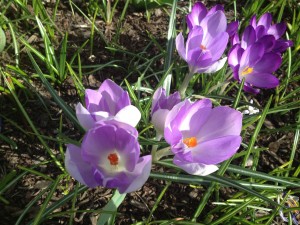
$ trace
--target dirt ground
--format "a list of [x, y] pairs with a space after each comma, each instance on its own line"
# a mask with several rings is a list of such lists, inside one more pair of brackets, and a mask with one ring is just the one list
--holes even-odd
[[[25, 167], [33, 169], [55, 179], [60, 172], [57, 166], [47, 162], [50, 158], [34, 134], [11, 96], [0, 93], [0, 104], [2, 119], [1, 133], [12, 140], [16, 144], [0, 143], [0, 179], [13, 170], [20, 174], [25, 171]], [[148, 215], [161, 191], [168, 185], [167, 191], [154, 214], [152, 219], [158, 219], [191, 218], [203, 195], [203, 187], [197, 188], [182, 184], [171, 183], [170, 185], [166, 181], [150, 179], [139, 191], [127, 195], [125, 200], [120, 207], [116, 224], [129, 224], [147, 219]], [[150, 22], [146, 18], [145, 13], [129, 8], [122, 25], [119, 40], [116, 44], [120, 46], [123, 50], [136, 53], [143, 52], [150, 41], [150, 35], [165, 49], [169, 19], [166, 11], [162, 8], [151, 10]], [[130, 56], [121, 52], [112, 52], [106, 48], [102, 37], [96, 33], [94, 39], [94, 45], [93, 50], [88, 46], [82, 50], [81, 57], [82, 65], [104, 64], [113, 60], [121, 60], [120, 68], [108, 67], [93, 73], [89, 73], [89, 69], [85, 69], [84, 84], [86, 88], [97, 88], [104, 79], [111, 78], [118, 84], [128, 75], [128, 71], [133, 71], [128, 80], [135, 82], [139, 74], [136, 70], [137, 66]], [[17, 89], [18, 96], [30, 117], [43, 136], [56, 139], [59, 132], [59, 124], [62, 114], [60, 109], [43, 86], [36, 78], [33, 82], [23, 82], [27, 89]], [[7, 225], [14, 224], [23, 211], [27, 204], [46, 189], [50, 182], [39, 176], [27, 172], [16, 184], [5, 191], [4, 197], [9, 200], [9, 204], [3, 204], [0, 200], [0, 224]], [[59, 4], [56, 20], [58, 30], [69, 33], [69, 37], [67, 57], [71, 57], [82, 44], [91, 37], [91, 31], [89, 22], [77, 12], [73, 15], [67, 0]], [[269, 151], [263, 151], [258, 170], [267, 172], [286, 162], [286, 153], [291, 150], [294, 134], [285, 132], [273, 134], [263, 133], [256, 142], [261, 147], [269, 147]], [[81, 194], [76, 204], [77, 210], [98, 209], [104, 206], [112, 196], [112, 191], [104, 188], [98, 187]], [[56, 85], [56, 89], [62, 98], [72, 107], [80, 100], [75, 87], [71, 79], [67, 79], [62, 85]], [[106, 41], [111, 42], [116, 32], [119, 17], [125, 2], [120, 1], [113, 23], [108, 26], [100, 17], [96, 19], [96, 24], [104, 35]], [[269, 116], [265, 126], [279, 128], [292, 123], [295, 116], [293, 111], [280, 117], [276, 116]], [[76, 130], [71, 122], [62, 117], [63, 122], [62, 133], [67, 137], [74, 139], [80, 139], [82, 135]], [[97, 215], [89, 213], [77, 213], [74, 224], [94, 224]], [[39, 49], [43, 49], [43, 42], [35, 28], [26, 33], [26, 39]], [[20, 224], [26, 224], [36, 215], [47, 195], [42, 195], [32, 209], [25, 216], [24, 221]], [[24, 50], [20, 55], [21, 68], [30, 76], [33, 72], [31, 64]], [[14, 63], [13, 50], [3, 53], [1, 63], [2, 65]], [[68, 215], [48, 220], [42, 224], [68, 224]], [[142, 57], [152, 57], [160, 53], [159, 47], [152, 45]], [[48, 140], [49, 145], [58, 158], [60, 154], [59, 147], [56, 142]], [[220, 197], [226, 199], [232, 195], [233, 190], [229, 188], [223, 188]], [[53, 196], [50, 202], [54, 202], [63, 197], [63, 190], [59, 190]], [[158, 72], [162, 70], [164, 61], [160, 58], [154, 64]], [[48, 2], [46, 6], [49, 14], [52, 15], [54, 2]], [[69, 191], [74, 187], [75, 183], [71, 180], [64, 184]], [[71, 204], [69, 203], [60, 208], [56, 212], [70, 209]], [[177, 21], [178, 30], [182, 27], [181, 15], [179, 13]], [[15, 8], [11, 8], [8, 15], [15, 20]], [[59, 47], [62, 37], [57, 31], [56, 39]], [[259, 95], [256, 100], [264, 106], [264, 100]], [[166, 172], [164, 168], [156, 167], [155, 171]], [[8, 43], [13, 42], [8, 31], [7, 38]], [[182, 1], [178, 3], [182, 8], [187, 5]], [[296, 162], [299, 162], [299, 153], [296, 153]], [[270, 95], [273, 91], [265, 91], [264, 94]], [[216, 1], [209, 1], [208, 6], [214, 4]], [[211, 203], [207, 203], [208, 209], [212, 207]], [[225, 4], [229, 1], [217, 1]], [[233, 11], [226, 11], [231, 16]], [[30, 20], [26, 26], [30, 26]], [[157, 81], [153, 80], [153, 86]]]

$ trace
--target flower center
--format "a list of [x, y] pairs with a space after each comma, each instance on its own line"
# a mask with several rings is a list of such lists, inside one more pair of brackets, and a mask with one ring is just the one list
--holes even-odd
[[205, 46], [201, 44], [200, 46], [201, 50], [207, 50], [207, 48]]
[[183, 142], [187, 147], [192, 148], [190, 147], [195, 147], [197, 145], [197, 141], [196, 137], [191, 137], [189, 138], [185, 138], [183, 141]]
[[119, 164], [119, 158], [117, 154], [115, 153], [111, 153], [113, 154], [109, 154], [107, 158], [109, 160], [110, 164], [110, 165], [115, 166]]
[[242, 71], [242, 76], [248, 75], [249, 74], [253, 72], [253, 68], [248, 66], [246, 66]]

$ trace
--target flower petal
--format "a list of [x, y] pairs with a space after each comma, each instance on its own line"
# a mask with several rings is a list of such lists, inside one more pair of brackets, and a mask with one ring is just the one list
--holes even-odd
[[268, 30], [272, 22], [272, 17], [271, 13], [266, 13], [262, 15], [258, 22], [257, 26], [261, 25], [267, 28], [265, 29]]
[[203, 40], [204, 46], [205, 44], [211, 53], [213, 62], [214, 61], [219, 60], [222, 55], [224, 52], [228, 42], [229, 36], [227, 32], [222, 32], [218, 34], [210, 41], [211, 42], [205, 43], [205, 40]]
[[[204, 36], [210, 36], [210, 38], [212, 38], [218, 35], [219, 33], [226, 32], [227, 24], [226, 16], [225, 15], [223, 11], [222, 11], [219, 10], [214, 13], [205, 17], [201, 23], [200, 25], [203, 29], [205, 35]], [[204, 37], [206, 38], [208, 37]]]
[[261, 59], [255, 66], [254, 68], [255, 72], [268, 73], [272, 73], [277, 70], [280, 66], [282, 61], [281, 57], [278, 54], [274, 53], [270, 53], [272, 52], [264, 54], [264, 55]]
[[207, 141], [213, 139], [226, 136], [229, 135], [240, 135], [241, 130], [242, 126], [242, 114], [238, 111], [229, 107], [225, 106], [220, 106], [212, 109], [212, 110], [209, 117], [206, 122], [201, 128], [199, 134], [200, 139], [201, 137], [201, 142]]
[[241, 46], [244, 50], [245, 49], [249, 46], [253, 44], [256, 40], [256, 33], [254, 29], [251, 25], [250, 25], [246, 27], [243, 33], [241, 42]]
[[127, 175], [127, 179], [131, 182], [129, 182], [129, 186], [125, 187], [118, 187], [118, 189], [120, 192], [121, 193], [127, 193], [135, 191], [142, 187], [149, 177], [151, 169], [152, 163], [152, 159], [151, 155], [147, 155], [140, 158], [136, 165], [135, 169], [131, 172], [126, 174]]
[[137, 125], [140, 120], [141, 116], [141, 114], [139, 110], [134, 106], [133, 105], [129, 105], [123, 108], [116, 114], [115, 119], [119, 121], [130, 125], [134, 127]]
[[253, 67], [262, 57], [264, 53], [264, 48], [263, 44], [259, 43], [254, 43], [245, 50], [241, 58], [240, 63], [240, 69], [244, 69], [246, 67]]
[[218, 170], [218, 167], [215, 165], [206, 165], [201, 163], [189, 162], [181, 160], [175, 156], [173, 162], [176, 165], [181, 168], [188, 173], [194, 175], [205, 176], [210, 174]]
[[88, 130], [94, 126], [95, 122], [94, 118], [92, 116], [89, 111], [85, 108], [83, 107], [81, 103], [78, 103], [76, 106], [76, 115], [78, 120], [82, 127], [86, 130]]
[[99, 103], [102, 97], [101, 93], [99, 93], [99, 91], [94, 90], [90, 89], [86, 89], [85, 92], [85, 101], [86, 107], [90, 113], [91, 112], [100, 111]]
[[270, 73], [253, 73], [247, 75], [245, 80], [246, 82], [251, 84], [257, 87], [262, 88], [273, 88], [279, 85], [279, 81], [275, 76]]
[[[209, 67], [203, 68], [203, 71], [201, 71], [203, 73], [214, 73], [218, 71], [223, 68], [227, 60], [227, 57], [225, 57], [215, 62], [211, 65]], [[200, 70], [199, 72], [200, 73]]]
[[156, 111], [152, 116], [151, 122], [154, 126], [154, 127], [158, 133], [163, 135], [165, 126], [165, 123], [168, 113], [171, 111], [167, 109], [160, 109]]
[[243, 54], [244, 50], [245, 49], [241, 48], [240, 44], [237, 44], [233, 46], [230, 50], [228, 56], [228, 63], [231, 67], [233, 70], [233, 67], [237, 66], [239, 63]]
[[90, 164], [82, 160], [81, 151], [80, 147], [74, 146], [76, 145], [69, 144], [68, 146], [67, 144], [67, 149], [65, 155], [65, 165], [67, 170], [70, 174], [73, 177], [78, 181], [83, 184], [87, 186], [92, 188], [95, 187], [99, 185], [96, 180], [95, 180], [93, 175], [94, 171]]
[[191, 11], [187, 16], [186, 19], [189, 30], [190, 30], [195, 26], [199, 26], [200, 24], [200, 23], [207, 14], [207, 10], [204, 4], [200, 2], [196, 2], [193, 7]]
[[186, 61], [187, 59], [186, 54], [186, 50], [184, 41], [184, 37], [183, 37], [182, 33], [179, 33], [176, 38], [176, 48], [178, 53], [182, 59]]
[[211, 164], [217, 164], [223, 161], [228, 159], [233, 155], [234, 155], [239, 148], [242, 140], [241, 136], [233, 135], [227, 135], [229, 136], [224, 136], [219, 138], [213, 139], [199, 143], [197, 147], [195, 147], [191, 150], [193, 158], [193, 161], [196, 162], [210, 165]]
[[268, 32], [267, 30], [268, 34], [272, 35], [276, 38], [274, 39], [278, 39], [284, 34], [286, 30], [286, 26], [285, 22], [280, 22], [282, 23], [277, 23], [273, 25], [271, 25], [271, 26], [268, 30]]

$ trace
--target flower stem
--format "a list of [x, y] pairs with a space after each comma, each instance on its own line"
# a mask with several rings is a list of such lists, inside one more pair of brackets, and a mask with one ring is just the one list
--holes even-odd
[[179, 89], [179, 92], [182, 99], [184, 99], [186, 94], [186, 90], [190, 81], [194, 74], [193, 72], [189, 72], [185, 77]]

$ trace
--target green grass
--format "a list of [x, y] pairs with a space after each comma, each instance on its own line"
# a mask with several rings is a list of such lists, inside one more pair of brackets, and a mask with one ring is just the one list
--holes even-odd
[[[87, 188], [79, 184], [67, 174], [64, 164], [65, 143], [79, 143], [84, 131], [77, 120], [73, 106], [76, 102], [84, 100], [84, 93], [89, 75], [111, 71], [118, 71], [123, 76], [117, 80], [129, 92], [132, 102], [142, 112], [142, 118], [138, 128], [142, 154], [149, 154], [152, 148], [157, 149], [158, 160], [155, 168], [163, 167], [168, 169], [167, 173], [153, 170], [149, 180], [150, 184], [159, 180], [166, 181], [158, 184], [161, 190], [157, 194], [154, 205], [148, 212], [141, 212], [146, 220], [134, 222], [138, 224], [272, 224], [279, 215], [279, 211], [283, 210], [287, 216], [296, 209], [284, 207], [286, 200], [282, 193], [299, 197], [300, 178], [299, 151], [300, 121], [300, 62], [299, 58], [300, 42], [300, 7], [296, 0], [267, 1], [263, 0], [234, 1], [225, 7], [225, 11], [232, 10], [242, 22], [241, 29], [245, 27], [254, 12], [259, 16], [266, 12], [272, 12], [274, 22], [285, 21], [288, 27], [286, 38], [294, 41], [294, 46], [283, 55], [283, 63], [277, 74], [280, 78], [280, 84], [274, 91], [264, 92], [258, 96], [263, 104], [249, 103], [251, 98], [255, 98], [242, 91], [242, 85], [232, 81], [232, 72], [227, 65], [220, 71], [212, 75], [199, 74], [193, 77], [184, 94], [193, 99], [211, 98], [215, 106], [225, 104], [242, 111], [250, 105], [257, 108], [261, 111], [254, 115], [244, 117], [242, 134], [243, 140], [241, 150], [234, 156], [221, 164], [217, 173], [203, 177], [188, 175], [172, 164], [166, 153], [168, 145], [162, 140], [157, 142], [150, 117], [152, 95], [158, 87], [164, 86], [169, 94], [179, 88], [187, 71], [187, 66], [176, 53], [174, 40], [178, 32], [177, 23], [183, 25], [184, 21], [176, 21], [176, 16], [184, 11], [175, 3], [171, 4], [167, 1], [155, 1], [163, 12], [169, 12], [169, 23], [164, 38], [166, 42], [162, 44], [151, 32], [146, 31], [148, 42], [140, 52], [131, 51], [122, 46], [121, 41], [126, 15], [132, 13], [127, 9], [135, 10], [134, 3], [127, 1], [115, 1], [112, 6], [103, 1], [96, 8], [80, 7], [74, 2], [70, 0], [67, 10], [78, 15], [86, 20], [91, 36], [79, 42], [74, 52], [71, 34], [60, 28], [59, 13], [59, 1], [52, 5], [53, 13], [49, 14], [48, 7], [40, 0], [30, 1], [13, 0], [6, 3], [0, 1], [0, 53], [3, 58], [0, 68], [0, 115], [9, 129], [3, 129], [0, 134], [0, 149], [3, 153], [8, 145], [11, 152], [19, 153], [23, 151], [30, 155], [31, 141], [38, 147], [45, 160], [35, 165], [10, 165], [10, 171], [0, 172], [0, 203], [7, 206], [15, 204], [10, 196], [29, 175], [40, 181], [47, 181], [51, 184], [36, 195], [26, 199], [26, 204], [19, 215], [13, 218], [14, 224], [42, 224], [46, 221], [57, 221], [62, 218], [68, 224], [76, 224], [74, 219], [80, 213], [95, 213], [101, 216], [97, 224], [114, 224], [125, 196], [115, 191], [105, 207], [84, 209], [80, 207], [79, 198], [87, 192]], [[176, 215], [172, 218], [159, 214], [158, 210], [164, 199], [168, 199], [167, 193], [175, 183], [201, 189], [201, 198], [190, 215]], [[259, 172], [263, 154], [269, 151], [267, 146], [258, 141], [260, 136], [272, 139], [284, 136], [291, 134], [285, 164]], [[46, 129], [58, 131], [51, 135], [36, 120], [41, 112], [32, 112], [31, 107], [34, 100], [45, 113], [53, 126]], [[103, 49], [110, 57], [110, 61], [91, 63], [86, 59], [87, 53], [97, 55], [98, 48], [95, 44], [99, 39]], [[116, 31], [109, 39], [96, 21], [102, 20], [110, 25], [117, 16]], [[64, 93], [71, 82], [76, 92], [76, 99], [68, 99]], [[144, 1], [148, 4], [141, 13], [150, 21], [153, 13], [150, 6], [153, 1]], [[270, 128], [266, 125], [270, 120], [275, 121], [289, 117], [283, 125]], [[229, 187], [236, 191], [225, 200], [221, 195], [221, 190]], [[1, 38], [2, 30], [11, 37], [4, 42]], [[36, 35], [40, 43], [33, 43], [29, 37]], [[158, 49], [159, 53], [154, 55], [150, 53], [152, 49]], [[250, 167], [246, 166], [250, 159], [254, 160]], [[29, 217], [37, 206], [33, 219]], [[59, 195], [54, 202], [51, 197]], [[52, 170], [42, 170], [46, 166]], [[23, 144], [19, 139], [20, 135], [23, 139]], [[164, 62], [160, 67], [157, 62]], [[96, 3], [90, 0], [91, 5]]]

